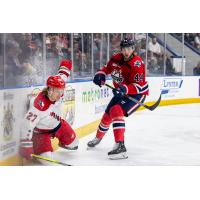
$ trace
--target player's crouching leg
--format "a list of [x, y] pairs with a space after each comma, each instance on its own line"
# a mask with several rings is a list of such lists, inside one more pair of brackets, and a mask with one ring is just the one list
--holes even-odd
[[56, 136], [58, 138], [59, 142], [59, 146], [62, 148], [69, 150], [77, 150], [78, 148], [79, 141], [76, 135], [76, 134], [72, 128], [67, 122], [63, 120], [61, 123], [61, 126], [59, 130], [57, 131]]

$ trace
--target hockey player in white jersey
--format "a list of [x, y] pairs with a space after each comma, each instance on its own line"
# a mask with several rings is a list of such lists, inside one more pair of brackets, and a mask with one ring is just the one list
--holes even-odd
[[27, 113], [23, 121], [21, 132], [20, 153], [22, 157], [27, 159], [31, 159], [31, 154], [35, 154], [50, 158], [52, 158], [52, 154], [53, 150], [51, 143], [51, 138], [58, 138], [60, 147], [70, 150], [74, 150], [78, 149], [78, 140], [74, 131], [71, 127], [61, 116], [61, 108], [64, 94], [65, 82], [70, 74], [71, 69], [72, 65], [70, 60], [63, 60], [60, 64], [58, 72], [58, 75], [48, 77], [46, 84], [48, 86], [34, 98], [30, 103], [30, 108]]

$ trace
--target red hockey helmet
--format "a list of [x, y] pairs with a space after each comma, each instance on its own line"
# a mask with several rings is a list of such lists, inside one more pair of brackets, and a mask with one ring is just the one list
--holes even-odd
[[61, 89], [64, 89], [65, 87], [65, 83], [63, 79], [59, 76], [50, 76], [47, 80], [46, 84], [47, 84], [48, 87], [53, 87]]
[[60, 68], [62, 66], [67, 67], [70, 71], [72, 68], [72, 64], [71, 60], [69, 60], [65, 59], [67, 60], [62, 60], [60, 63]]

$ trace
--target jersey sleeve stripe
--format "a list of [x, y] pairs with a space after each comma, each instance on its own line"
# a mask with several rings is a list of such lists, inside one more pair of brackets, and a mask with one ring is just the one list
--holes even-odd
[[60, 73], [68, 73], [66, 74], [70, 75], [70, 70], [69, 70], [65, 68], [61, 68], [57, 71]]
[[143, 86], [140, 85], [136, 83], [134, 83], [134, 85], [138, 93], [138, 94], [146, 92], [148, 89], [148, 84], [147, 83]]

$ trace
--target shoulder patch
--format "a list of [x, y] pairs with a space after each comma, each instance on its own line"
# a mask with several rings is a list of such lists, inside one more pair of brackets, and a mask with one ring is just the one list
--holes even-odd
[[140, 60], [136, 60], [134, 63], [134, 66], [137, 67], [141, 67], [142, 63]]
[[38, 96], [35, 98], [34, 103], [34, 107], [41, 111], [44, 111], [48, 109], [52, 103], [43, 93], [44, 92], [40, 92]]

